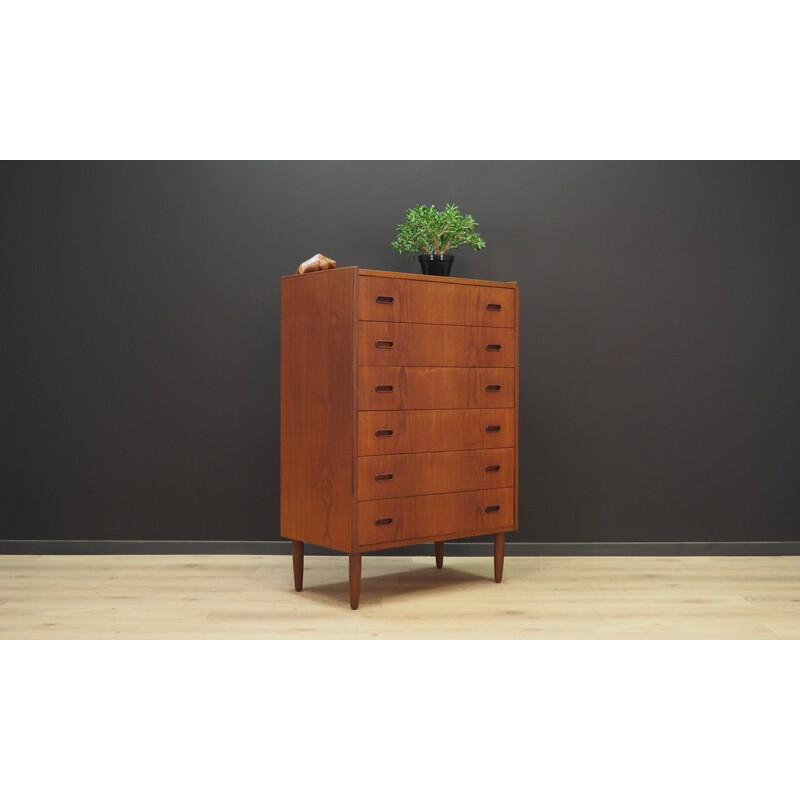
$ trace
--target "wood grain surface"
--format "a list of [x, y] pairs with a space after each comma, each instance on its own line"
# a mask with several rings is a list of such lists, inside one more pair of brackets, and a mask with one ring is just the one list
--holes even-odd
[[354, 357], [355, 271], [336, 269], [282, 278], [281, 350], [281, 536], [345, 551], [352, 548], [353, 506], [355, 375]]
[[513, 329], [463, 326], [358, 321], [358, 364], [365, 365], [483, 367], [515, 367], [515, 337]]
[[358, 371], [358, 410], [396, 409], [401, 410], [425, 409], [514, 407], [515, 403], [515, 370], [507, 368], [423, 367], [385, 366], [359, 366]]
[[383, 499], [358, 503], [357, 520], [357, 542], [362, 546], [378, 543], [417, 540], [434, 540], [438, 535], [460, 533], [475, 533], [513, 524], [513, 488], [500, 488], [456, 493]]
[[304, 591], [293, 590], [291, 556], [225, 555], [169, 555], [3, 556], [0, 560], [0, 639], [668, 639], [800, 639], [800, 557], [505, 557], [503, 583], [493, 581], [492, 558], [458, 557], [448, 550], [443, 569], [436, 569], [433, 544], [429, 556], [363, 557], [359, 613], [349, 611], [348, 556], [306, 556]]
[[493, 285], [474, 285], [440, 280], [416, 281], [401, 277], [368, 277], [362, 273], [359, 278], [358, 307], [358, 319], [366, 320], [502, 327], [515, 327], [515, 289]]
[[426, 453], [381, 455], [359, 457], [357, 463], [357, 497], [361, 500], [475, 490], [485, 488], [496, 488], [514, 485], [515, 451], [512, 447], [502, 448]]
[[358, 435], [359, 455], [370, 455], [511, 447], [515, 446], [515, 414], [513, 409], [503, 409], [477, 410], [458, 410], [404, 411], [364, 411], [358, 413]]

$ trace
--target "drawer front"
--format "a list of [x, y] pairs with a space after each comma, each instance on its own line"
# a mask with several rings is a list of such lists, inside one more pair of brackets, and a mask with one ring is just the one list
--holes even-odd
[[509, 328], [474, 327], [459, 325], [438, 325], [359, 321], [358, 326], [358, 365], [416, 366], [515, 367], [514, 330]]
[[414, 411], [358, 411], [358, 455], [373, 455], [513, 447], [515, 443], [515, 409], [495, 409], [426, 410]]
[[514, 497], [512, 487], [474, 491], [358, 502], [357, 536], [358, 544], [363, 545], [409, 540], [430, 540], [440, 535], [469, 533], [500, 528], [514, 529]]
[[515, 290], [511, 288], [461, 284], [435, 281], [359, 276], [358, 283], [358, 318], [364, 320], [488, 326], [493, 327], [513, 327], [515, 323]]
[[513, 407], [515, 393], [514, 370], [509, 368], [420, 367], [378, 366], [360, 366], [358, 370], [358, 410], [403, 409], [488, 408]]
[[386, 498], [468, 491], [513, 486], [515, 476], [514, 447], [483, 450], [368, 456], [357, 458], [357, 499], [361, 501]]

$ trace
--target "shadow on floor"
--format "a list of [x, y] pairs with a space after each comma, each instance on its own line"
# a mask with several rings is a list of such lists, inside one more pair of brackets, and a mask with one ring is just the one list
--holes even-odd
[[[431, 593], [444, 591], [470, 584], [494, 582], [493, 567], [489, 565], [485, 575], [466, 572], [456, 569], [448, 569], [446, 563], [443, 569], [438, 569], [434, 566], [370, 576], [362, 573], [360, 597], [360, 607], [379, 605], [384, 599], [403, 595], [418, 594], [422, 597]], [[306, 575], [302, 593], [315, 601], [322, 601], [328, 604], [349, 606], [349, 584], [347, 580], [319, 585], [313, 585], [313, 576]]]

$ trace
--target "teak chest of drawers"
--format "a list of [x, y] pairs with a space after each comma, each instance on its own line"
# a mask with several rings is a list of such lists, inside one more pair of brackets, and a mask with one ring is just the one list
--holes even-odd
[[442, 566], [444, 540], [493, 533], [495, 580], [501, 581], [505, 534], [518, 528], [518, 284], [385, 272], [348, 267], [282, 278], [281, 332], [281, 536], [293, 540], [295, 589], [302, 590], [304, 542], [348, 553], [351, 607], [358, 608], [362, 552], [434, 541], [437, 568]]

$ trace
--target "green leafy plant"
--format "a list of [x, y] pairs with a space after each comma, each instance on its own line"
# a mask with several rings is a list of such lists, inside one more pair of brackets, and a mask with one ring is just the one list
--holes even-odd
[[471, 215], [462, 216], [457, 205], [448, 204], [443, 212], [437, 211], [434, 206], [417, 205], [407, 211], [405, 222], [397, 226], [397, 239], [390, 244], [397, 253], [406, 253], [443, 254], [462, 245], [467, 245], [478, 251], [485, 247], [485, 243], [481, 236], [475, 232], [476, 223]]

